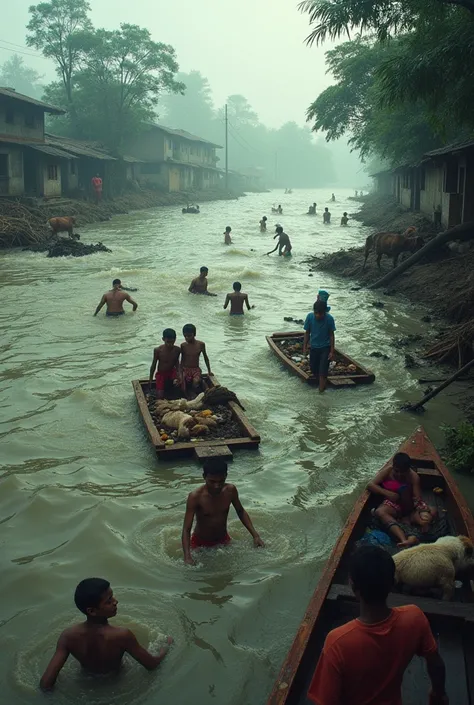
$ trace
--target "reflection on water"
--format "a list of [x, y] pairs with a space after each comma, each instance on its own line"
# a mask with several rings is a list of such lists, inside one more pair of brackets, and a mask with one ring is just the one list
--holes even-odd
[[[5, 701], [20, 705], [40, 701], [35, 686], [62, 629], [80, 617], [71, 601], [76, 584], [84, 577], [100, 574], [110, 580], [120, 603], [116, 623], [133, 627], [144, 642], [159, 648], [166, 634], [172, 634], [176, 644], [158, 672], [149, 674], [128, 659], [119, 677], [96, 680], [84, 677], [72, 659], [60, 678], [55, 702], [66, 705], [145, 704], [255, 705], [263, 702], [337, 535], [361, 488], [402, 439], [411, 433], [420, 420], [397, 410], [403, 401], [420, 396], [415, 373], [405, 370], [403, 357], [390, 346], [392, 337], [427, 328], [416, 309], [389, 299], [382, 311], [372, 307], [373, 293], [351, 291], [352, 283], [324, 273], [309, 275], [305, 255], [361, 244], [368, 232], [353, 222], [345, 230], [337, 225], [343, 211], [354, 207], [341, 192], [331, 208], [334, 224], [324, 228], [320, 219], [302, 215], [314, 200], [323, 205], [330, 193], [296, 191], [285, 199], [279, 220], [293, 241], [293, 260], [264, 255], [273, 247], [273, 215], [266, 235], [259, 232], [258, 221], [278, 195], [251, 195], [236, 202], [206, 204], [199, 219], [182, 217], [179, 208], [138, 212], [81, 231], [84, 241], [105, 241], [114, 251], [80, 259], [49, 259], [41, 254], [14, 252], [0, 254], [0, 287], [4, 287], [0, 317], [1, 569], [0, 678], [5, 685]], [[255, 550], [250, 537], [231, 510], [229, 528], [233, 540], [230, 547], [199, 551], [195, 568], [182, 563], [180, 539], [185, 497], [201, 480], [201, 469], [186, 459], [158, 464], [143, 430], [132, 394], [131, 380], [148, 374], [152, 351], [167, 326], [180, 331], [187, 322], [194, 322], [208, 349], [212, 368], [221, 382], [236, 391], [262, 438], [260, 452], [237, 452], [229, 474], [267, 547]], [[283, 317], [305, 318], [320, 287], [330, 290], [338, 344], [377, 374], [375, 385], [319, 395], [281, 367], [265, 343], [266, 334], [295, 327]], [[100, 297], [116, 276], [135, 288], [139, 310], [118, 320], [92, 316]], [[439, 422], [459, 418], [447, 395], [432, 401], [423, 422], [436, 443], [440, 440]], [[256, 307], [243, 317], [230, 317], [221, 306], [236, 279]], [[209, 266], [209, 287], [218, 298], [193, 297], [186, 290], [202, 265]], [[223, 245], [222, 230], [230, 222], [235, 245]], [[368, 357], [374, 349], [390, 355], [390, 362]], [[461, 479], [462, 490], [473, 498], [471, 481]]]

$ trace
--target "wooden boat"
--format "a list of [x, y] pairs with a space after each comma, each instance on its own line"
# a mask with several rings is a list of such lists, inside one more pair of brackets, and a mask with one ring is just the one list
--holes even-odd
[[[250, 423], [241, 407], [234, 402], [228, 402], [227, 406], [231, 410], [233, 419], [241, 429], [241, 435], [234, 438], [207, 440], [196, 442], [177, 442], [172, 445], [165, 445], [155, 424], [149, 410], [146, 397], [149, 387], [149, 380], [136, 380], [132, 383], [141, 416], [149, 437], [159, 458], [171, 458], [184, 455], [195, 455], [198, 460], [202, 461], [209, 457], [217, 457], [231, 460], [233, 456], [232, 451], [237, 448], [244, 448], [248, 449], [257, 448], [260, 442], [260, 437], [256, 430]], [[219, 385], [215, 376], [203, 375], [202, 380], [202, 392]]]
[[[279, 332], [265, 337], [271, 349], [284, 365], [294, 372], [304, 381], [309, 384], [313, 384], [317, 383], [317, 379], [309, 372], [307, 372], [289, 357], [281, 347], [282, 341], [290, 341], [293, 343], [303, 343], [304, 332], [299, 331], [295, 332]], [[332, 375], [329, 372], [328, 381], [328, 385], [334, 387], [349, 386], [372, 383], [375, 379], [375, 375], [368, 369], [358, 363], [341, 351], [336, 349], [336, 360], [344, 362], [344, 364], [353, 364], [356, 368], [356, 372], [345, 375]]]
[[[301, 705], [308, 702], [306, 694], [326, 636], [330, 630], [358, 616], [358, 606], [348, 584], [348, 560], [356, 541], [361, 538], [370, 520], [370, 509], [376, 505], [376, 499], [365, 490], [356, 503], [328, 560], [268, 700], [268, 705]], [[468, 705], [474, 702], [474, 595], [471, 582], [465, 578], [462, 589], [456, 591], [454, 601], [441, 601], [432, 597], [419, 597], [392, 592], [388, 600], [390, 607], [416, 603], [425, 613], [438, 639], [440, 651], [447, 666], [447, 690], [451, 705]], [[419, 429], [398, 449], [409, 454], [420, 476], [424, 501], [446, 513], [450, 533], [466, 535], [474, 541], [474, 521], [468, 507], [453, 478], [439, 456], [423, 429]], [[403, 702], [410, 705], [427, 705], [429, 688], [422, 661], [416, 658], [408, 667], [403, 683]], [[434, 487], [442, 488], [443, 494], [433, 492]]]

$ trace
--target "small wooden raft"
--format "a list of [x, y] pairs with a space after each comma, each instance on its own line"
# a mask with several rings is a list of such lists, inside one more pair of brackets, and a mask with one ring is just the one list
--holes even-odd
[[[146, 397], [149, 387], [149, 380], [133, 380], [132, 384], [135, 394], [140, 414], [149, 437], [159, 458], [171, 458], [186, 455], [194, 455], [196, 459], [202, 462], [208, 458], [220, 458], [230, 461], [233, 457], [233, 450], [237, 448], [257, 449], [260, 442], [260, 436], [250, 423], [241, 407], [233, 401], [227, 402], [227, 407], [231, 410], [233, 420], [239, 427], [242, 435], [232, 438], [212, 439], [196, 442], [184, 441], [168, 445], [162, 440], [158, 429], [155, 424], [149, 410]], [[215, 376], [202, 375], [202, 392], [219, 385]]]
[[[299, 376], [302, 380], [309, 384], [316, 384], [318, 380], [311, 373], [304, 370], [286, 354], [280, 345], [285, 341], [290, 341], [294, 344], [299, 343], [303, 344], [304, 333], [300, 331], [295, 332], [278, 332], [266, 337], [267, 342], [270, 348], [284, 365]], [[355, 368], [355, 372], [345, 375], [337, 374], [332, 375], [330, 370], [328, 377], [328, 385], [336, 388], [353, 386], [361, 384], [370, 384], [375, 380], [375, 376], [372, 371], [364, 367], [360, 364], [341, 351], [336, 349], [336, 359], [347, 365], [353, 365]]]

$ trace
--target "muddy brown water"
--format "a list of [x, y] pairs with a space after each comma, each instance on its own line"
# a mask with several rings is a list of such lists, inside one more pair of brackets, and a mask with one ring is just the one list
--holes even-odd
[[[77, 259], [48, 259], [42, 254], [8, 252], [0, 254], [0, 308], [1, 490], [0, 678], [5, 702], [16, 704], [43, 702], [35, 687], [61, 630], [80, 618], [71, 600], [76, 583], [86, 576], [100, 575], [110, 580], [120, 604], [115, 623], [130, 626], [144, 642], [157, 649], [166, 634], [172, 634], [176, 645], [158, 672], [148, 673], [127, 659], [120, 678], [87, 679], [70, 658], [60, 677], [53, 701], [61, 705], [125, 705], [165, 703], [172, 705], [256, 705], [263, 703], [341, 527], [363, 485], [421, 420], [438, 446], [442, 441], [441, 423], [455, 423], [462, 416], [454, 404], [457, 386], [432, 401], [422, 419], [398, 411], [400, 404], [420, 397], [417, 377], [440, 376], [435, 369], [404, 369], [404, 354], [390, 346], [393, 337], [430, 330], [420, 319], [425, 311], [390, 297], [382, 310], [371, 305], [381, 294], [351, 290], [352, 283], [321, 272], [310, 276], [303, 256], [361, 243], [368, 232], [353, 220], [345, 230], [338, 225], [342, 212], [356, 207], [341, 190], [336, 204], [328, 203], [331, 190], [252, 195], [234, 202], [205, 203], [201, 215], [182, 215], [180, 207], [144, 211], [114, 218], [110, 222], [79, 229], [85, 242], [101, 240], [114, 251]], [[193, 321], [207, 346], [212, 368], [221, 382], [236, 391], [263, 440], [259, 452], [237, 452], [229, 476], [268, 547], [254, 551], [250, 537], [232, 513], [230, 519], [231, 547], [202, 554], [195, 569], [183, 566], [179, 539], [186, 496], [200, 481], [200, 469], [187, 459], [159, 465], [144, 433], [132, 393], [131, 379], [147, 377], [153, 349], [165, 327], [180, 328]], [[338, 346], [377, 374], [373, 385], [318, 394], [282, 368], [265, 343], [265, 334], [295, 327], [283, 317], [305, 318], [320, 287], [329, 290]], [[92, 316], [98, 301], [115, 276], [137, 289], [138, 312], [116, 320]], [[223, 309], [224, 297], [238, 279], [256, 308], [243, 317], [231, 317]], [[294, 243], [292, 260], [263, 254], [273, 248], [273, 226], [279, 220]], [[187, 294], [187, 287], [203, 263], [209, 267], [209, 286], [219, 297], [207, 298]], [[457, 478], [472, 506], [474, 491], [470, 478]], [[333, 224], [324, 227], [320, 213], [327, 203], [333, 214]], [[233, 246], [223, 245], [225, 225], [232, 225]], [[258, 222], [265, 213], [269, 218], [268, 234], [259, 233]], [[302, 215], [313, 200], [319, 204], [317, 217]], [[283, 204], [283, 216], [271, 216], [271, 203]], [[368, 357], [371, 350], [389, 354], [389, 361]]]

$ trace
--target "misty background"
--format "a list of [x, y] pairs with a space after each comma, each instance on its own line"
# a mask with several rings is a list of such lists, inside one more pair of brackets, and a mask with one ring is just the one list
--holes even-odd
[[[330, 46], [309, 48], [304, 41], [309, 32], [308, 17], [299, 12], [296, 3], [285, 0], [242, 0], [237, 7], [220, 0], [202, 0], [198, 3], [186, 0], [170, 4], [162, 1], [138, 0], [132, 4], [123, 0], [91, 0], [90, 18], [96, 27], [115, 29], [122, 23], [133, 23], [149, 29], [153, 40], [172, 45], [175, 49], [180, 71], [175, 78], [187, 85], [185, 95], [162, 94], [157, 107], [158, 122], [187, 130], [222, 145], [224, 141], [223, 106], [228, 102], [229, 118], [229, 169], [264, 169], [267, 181], [284, 187], [319, 186], [367, 188], [368, 176], [356, 153], [350, 151], [345, 138], [328, 144], [322, 134], [312, 133], [306, 121], [306, 111], [317, 95], [332, 83], [326, 72], [324, 54]], [[53, 62], [43, 57], [40, 52], [26, 45], [26, 26], [29, 20], [30, 0], [19, 0], [3, 8], [0, 35], [0, 84], [38, 98], [44, 97], [44, 86], [57, 79]], [[56, 133], [67, 133], [67, 129], [56, 121], [48, 127]]]

